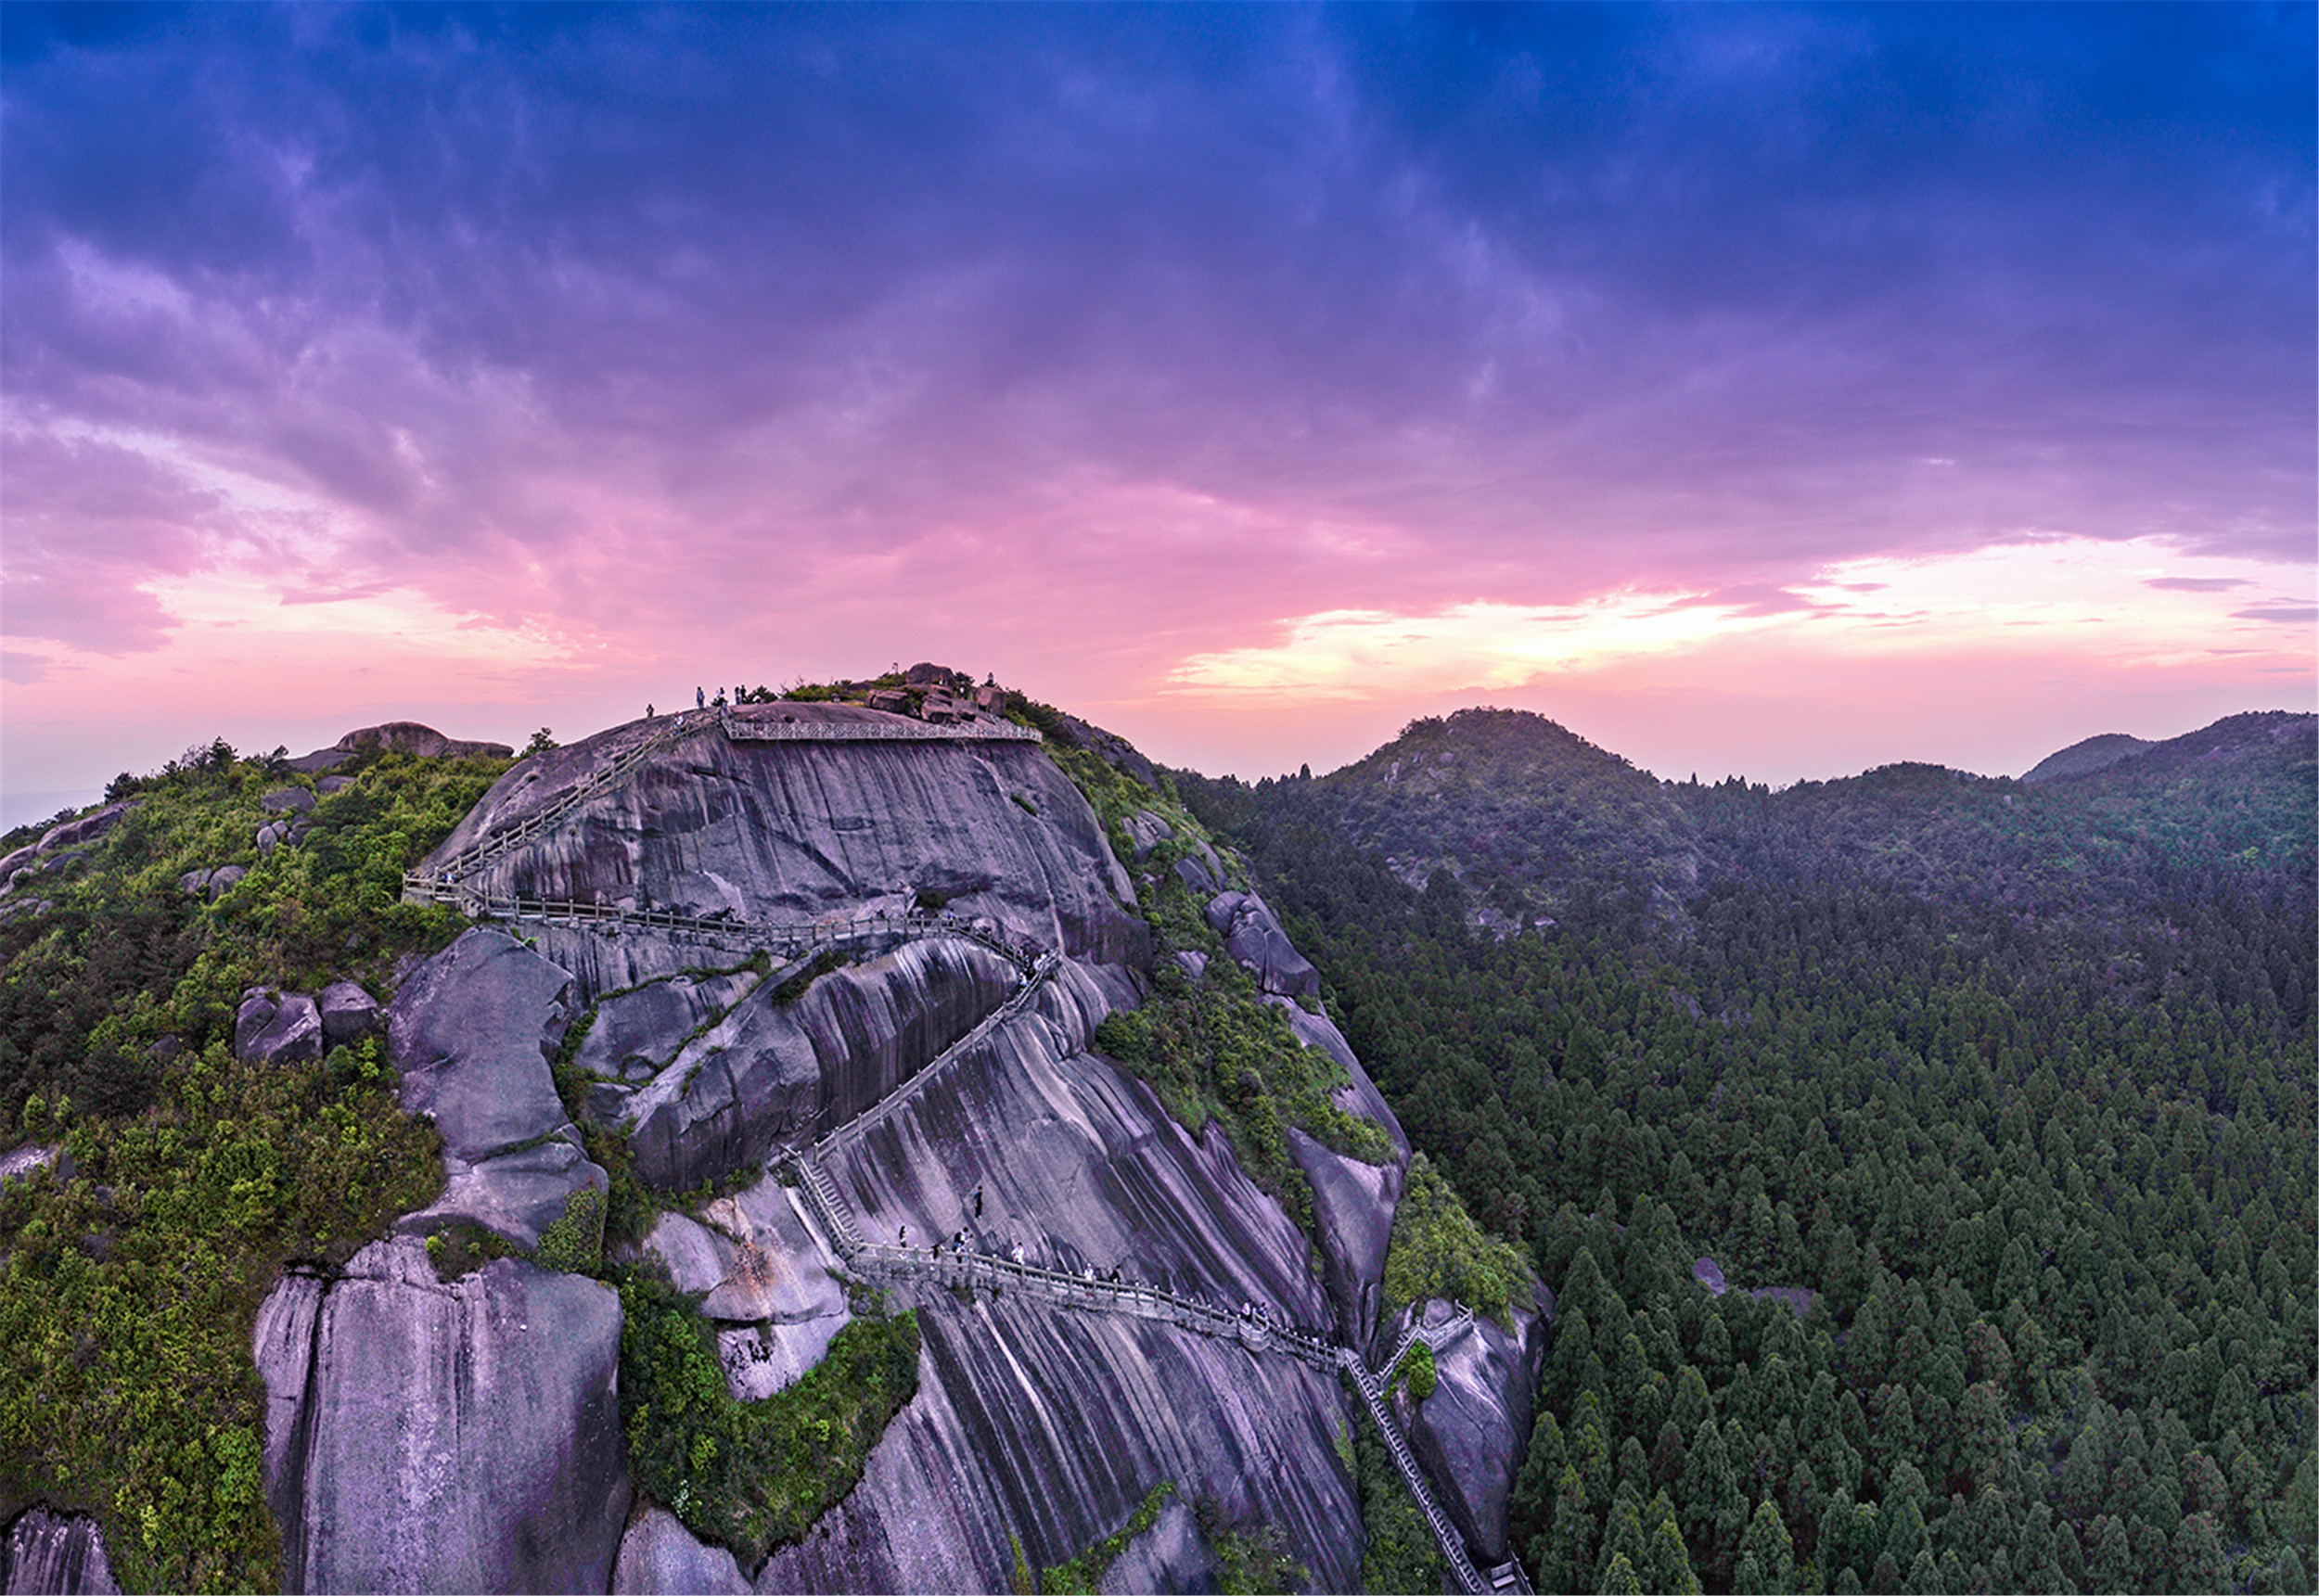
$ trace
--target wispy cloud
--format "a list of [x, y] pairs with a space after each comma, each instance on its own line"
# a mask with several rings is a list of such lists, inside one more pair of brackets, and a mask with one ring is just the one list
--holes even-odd
[[0, 133], [0, 465], [7, 482], [0, 628], [18, 655], [9, 725], [72, 721], [123, 657], [226, 686], [224, 635], [294, 635], [317, 695], [393, 666], [415, 699], [467, 693], [476, 658], [403, 647], [429, 631], [515, 641], [487, 668], [625, 702], [648, 670], [776, 676], [940, 649], [1134, 708], [1230, 658], [1259, 676], [1300, 625], [1375, 677], [1392, 627], [1423, 676], [1627, 646], [1681, 659], [1688, 628], [1856, 629], [1967, 640], [1969, 609], [1928, 611], [1892, 568], [2055, 538], [2131, 544], [2149, 558], [2097, 624], [2164, 633], [2180, 594], [2294, 593], [2269, 575], [2178, 576], [2204, 557], [2293, 573], [2310, 566], [2314, 447], [2311, 12], [2290, 10], [982, 8], [354, 10], [250, 6], [12, 14]]

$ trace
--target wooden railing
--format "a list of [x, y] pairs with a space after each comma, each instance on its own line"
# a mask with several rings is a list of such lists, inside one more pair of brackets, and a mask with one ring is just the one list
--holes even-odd
[[719, 722], [731, 741], [815, 741], [837, 742], [895, 741], [1003, 741], [1040, 743], [1044, 737], [1034, 729], [1006, 721], [969, 721], [943, 723], [907, 721], [821, 720], [773, 721], [758, 718], [742, 719], [726, 710], [719, 710]]
[[[1236, 1310], [1136, 1281], [1108, 1280], [1091, 1270], [1074, 1273], [945, 1244], [923, 1249], [868, 1242], [817, 1155], [851, 1133], [852, 1121], [810, 1148], [790, 1152], [780, 1161], [795, 1171], [798, 1185], [843, 1267], [865, 1278], [916, 1277], [947, 1287], [1010, 1288], [1063, 1305], [1159, 1321], [1211, 1337], [1236, 1340], [1250, 1352], [1290, 1356], [1313, 1367], [1339, 1372], [1354, 1385], [1461, 1590], [1474, 1595], [1505, 1588], [1506, 1564], [1483, 1577], [1437, 1501], [1386, 1400], [1383, 1385], [1352, 1347], [1333, 1344], [1251, 1308]], [[1437, 1327], [1412, 1327], [1387, 1371], [1415, 1340], [1454, 1332], [1463, 1320]], [[1511, 1565], [1516, 1590], [1529, 1591], [1517, 1563]], [[890, 1097], [870, 1112], [882, 1114], [895, 1099]], [[910, 1083], [915, 1086], [934, 1072], [931, 1066]]]
[[1010, 722], [977, 721], [941, 724], [903, 720], [806, 720], [791, 721], [740, 718], [724, 709], [676, 714], [661, 719], [642, 739], [547, 806], [434, 865], [432, 872], [458, 881], [487, 870], [519, 848], [557, 827], [586, 803], [624, 782], [652, 757], [686, 737], [716, 727], [729, 741], [910, 742], [1003, 741], [1039, 744], [1044, 740], [1037, 730]]

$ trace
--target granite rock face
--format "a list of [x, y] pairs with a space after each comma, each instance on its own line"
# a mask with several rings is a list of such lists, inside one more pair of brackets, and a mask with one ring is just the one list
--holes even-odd
[[430, 1116], [442, 1134], [447, 1152], [474, 1163], [551, 1132], [566, 1119], [549, 1066], [570, 1017], [570, 976], [502, 931], [468, 930], [406, 978], [388, 1013], [392, 1058], [402, 1076], [402, 1101], [405, 1110]]
[[653, 1506], [634, 1516], [621, 1541], [610, 1589], [618, 1596], [633, 1593], [689, 1592], [706, 1596], [749, 1596], [754, 1588], [739, 1569], [732, 1553], [724, 1548], [702, 1545], [667, 1509]]
[[1124, 1596], [1144, 1592], [1213, 1592], [1221, 1590], [1222, 1568], [1198, 1526], [1194, 1513], [1178, 1496], [1170, 1498], [1150, 1527], [1132, 1540], [1099, 1581], [1096, 1589], [1107, 1596]]
[[687, 1190], [762, 1161], [778, 1143], [807, 1138], [859, 1114], [972, 1028], [1007, 996], [1018, 981], [1015, 967], [985, 948], [965, 940], [935, 939], [907, 943], [882, 958], [825, 975], [794, 1001], [774, 982], [762, 985], [734, 1007], [717, 1026], [690, 1041], [652, 1082], [630, 1098], [622, 1115], [638, 1179], [665, 1190]]
[[438, 1283], [420, 1241], [404, 1236], [364, 1249], [335, 1283], [287, 1277], [261, 1308], [254, 1353], [268, 1392], [267, 1491], [282, 1528], [291, 1590], [605, 1590], [630, 1501], [616, 1385], [621, 1309], [609, 1286], [502, 1258], [449, 1286]]
[[[1435, 1350], [1437, 1388], [1419, 1407], [1407, 1431], [1412, 1449], [1433, 1482], [1442, 1506], [1482, 1566], [1493, 1565], [1514, 1554], [1509, 1543], [1508, 1496], [1532, 1419], [1532, 1400], [1545, 1344], [1544, 1325], [1539, 1314], [1517, 1313], [1513, 1335], [1487, 1318], [1474, 1318], [1454, 1338]], [[1451, 1310], [1446, 1303], [1425, 1304], [1430, 1321], [1445, 1322]]]
[[119, 1596], [120, 1588], [113, 1578], [102, 1538], [95, 1520], [83, 1515], [56, 1513], [36, 1506], [19, 1515], [0, 1542], [0, 1592], [27, 1596]]
[[1294, 947], [1268, 907], [1255, 894], [1232, 891], [1221, 893], [1208, 902], [1205, 913], [1209, 924], [1224, 940], [1228, 952], [1254, 977], [1264, 991], [1293, 997], [1319, 994], [1318, 971]]
[[[1085, 799], [1035, 743], [729, 741], [711, 717], [688, 717], [688, 731], [628, 780], [598, 795], [567, 824], [489, 873], [487, 886], [545, 898], [787, 921], [907, 909], [921, 891], [938, 895], [961, 918], [985, 917], [1006, 934], [1094, 962], [1149, 965], [1149, 932], [1123, 909], [1134, 890]], [[557, 800], [625, 752], [670, 730], [668, 719], [633, 722], [522, 761], [498, 782], [431, 858], [444, 859]], [[698, 964], [698, 953], [639, 937], [612, 941], [575, 933], [541, 943], [579, 978], [581, 1002]], [[843, 705], [776, 703], [735, 709], [736, 722], [867, 721], [892, 725], [894, 718]]]
[[639, 1081], [650, 1079], [672, 1060], [674, 1046], [705, 1022], [724, 1014], [758, 983], [753, 971], [732, 976], [700, 978], [682, 975], [652, 982], [601, 1002], [573, 1060], [587, 1073], [609, 1079]]
[[1313, 1219], [1319, 1233], [1324, 1282], [1335, 1309], [1335, 1326], [1339, 1339], [1372, 1352], [1371, 1338], [1379, 1316], [1382, 1273], [1394, 1216], [1403, 1189], [1405, 1165], [1374, 1166], [1337, 1154], [1292, 1126], [1288, 1132], [1290, 1154], [1313, 1188]]

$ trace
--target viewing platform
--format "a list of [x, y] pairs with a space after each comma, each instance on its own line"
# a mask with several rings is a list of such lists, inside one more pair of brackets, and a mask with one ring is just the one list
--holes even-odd
[[1037, 730], [1007, 721], [962, 720], [947, 722], [929, 722], [890, 718], [775, 718], [738, 715], [726, 710], [717, 711], [720, 728], [731, 742], [818, 741], [825, 742], [954, 742], [975, 741], [1041, 743], [1044, 739]]

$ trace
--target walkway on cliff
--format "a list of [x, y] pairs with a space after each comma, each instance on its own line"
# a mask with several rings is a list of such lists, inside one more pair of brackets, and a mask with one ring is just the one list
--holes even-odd
[[755, 922], [723, 914], [701, 916], [484, 891], [476, 879], [521, 847], [553, 831], [592, 800], [629, 780], [650, 758], [688, 737], [716, 730], [732, 741], [912, 742], [1041, 741], [1038, 732], [1010, 723], [738, 720], [724, 709], [676, 715], [551, 804], [426, 870], [404, 875], [404, 900], [454, 906], [471, 918], [525, 920], [616, 937], [632, 930], [801, 956], [830, 948], [954, 936], [985, 946], [1016, 965], [1018, 987], [983, 1020], [863, 1113], [776, 1162], [790, 1168], [839, 1262], [860, 1275], [927, 1279], [939, 1285], [1012, 1286], [1035, 1300], [1164, 1321], [1194, 1333], [1236, 1341], [1252, 1354], [1287, 1356], [1341, 1375], [1358, 1394], [1462, 1592], [1531, 1591], [1518, 1559], [1482, 1573], [1435, 1498], [1390, 1409], [1386, 1393], [1402, 1359], [1419, 1339], [1436, 1347], [1470, 1323], [1471, 1309], [1445, 1325], [1413, 1325], [1379, 1369], [1372, 1371], [1354, 1347], [1320, 1340], [1253, 1309], [1240, 1311], [1144, 1283], [1075, 1275], [964, 1248], [916, 1249], [868, 1243], [818, 1158], [880, 1123], [1031, 1003], [1041, 985], [1060, 966], [1059, 954], [1015, 942], [940, 911], [792, 922]]
[[719, 731], [729, 742], [921, 743], [1002, 742], [1040, 744], [1043, 740], [1037, 730], [1004, 721], [921, 722], [903, 719], [773, 720], [739, 717], [723, 708], [655, 718], [647, 735], [553, 802], [434, 865], [422, 879], [419, 873], [405, 874], [405, 897], [456, 887], [497, 864], [518, 849], [557, 828], [592, 800], [625, 784], [656, 755], [692, 736]]
[[[1139, 1282], [1105, 1279], [1092, 1270], [1075, 1275], [956, 1245], [923, 1249], [870, 1243], [863, 1236], [852, 1210], [819, 1161], [818, 1154], [852, 1132], [860, 1118], [776, 1162], [791, 1170], [834, 1255], [849, 1270], [866, 1278], [915, 1278], [941, 1286], [1013, 1287], [1032, 1298], [1081, 1309], [1153, 1320], [1214, 1338], [1235, 1340], [1252, 1354], [1286, 1356], [1343, 1376], [1359, 1396], [1461, 1591], [1531, 1590], [1518, 1560], [1482, 1573], [1437, 1501], [1391, 1411], [1386, 1394], [1398, 1363], [1417, 1340], [1437, 1347], [1468, 1326], [1472, 1310], [1442, 1325], [1413, 1324], [1381, 1369], [1373, 1371], [1352, 1347], [1326, 1342], [1249, 1308], [1238, 1311]], [[882, 1104], [869, 1113], [882, 1116], [889, 1104]]]

